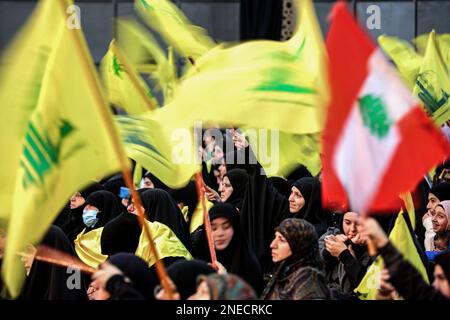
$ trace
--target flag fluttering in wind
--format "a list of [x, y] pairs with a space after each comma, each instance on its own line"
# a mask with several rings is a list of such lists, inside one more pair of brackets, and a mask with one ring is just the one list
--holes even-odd
[[174, 100], [162, 109], [174, 118], [179, 117], [188, 126], [192, 126], [195, 121], [202, 121], [205, 126], [216, 124], [224, 126], [279, 129], [287, 133], [302, 134], [321, 132], [323, 126], [322, 117], [325, 108], [328, 103], [328, 87], [326, 67], [326, 54], [320, 30], [311, 1], [296, 1], [300, 21], [293, 37], [288, 41], [282, 42], [263, 40], [249, 42], [233, 46], [222, 45], [213, 49], [202, 55], [181, 82]]
[[423, 104], [426, 111], [433, 119], [438, 127], [450, 119], [450, 81], [449, 66], [447, 66], [442, 56], [436, 37], [435, 31], [433, 30], [428, 37], [428, 41], [423, 61], [416, 79], [416, 85], [413, 92], [419, 97]]
[[327, 121], [323, 136], [323, 199], [325, 206], [345, 205], [349, 203], [352, 210], [361, 213], [398, 208], [398, 194], [413, 189], [427, 171], [450, 155], [450, 146], [401, 81], [396, 73], [370, 39], [356, 23], [346, 7], [346, 3], [337, 3], [332, 11], [332, 21], [328, 34], [327, 45], [330, 61], [330, 78], [332, 97], [327, 116]]
[[171, 1], [165, 0], [135, 0], [135, 6], [136, 10], [140, 17], [153, 29], [160, 34], [167, 43], [175, 48], [179, 53], [185, 57], [197, 58], [209, 50], [215, 45], [213, 41], [207, 34], [205, 30], [197, 26], [191, 24], [182, 11], [177, 8]]
[[100, 90], [100, 85], [81, 30], [68, 28], [66, 9], [73, 1], [45, 0], [39, 2], [28, 22], [2, 58], [0, 70], [0, 148], [7, 151], [8, 156], [3, 159], [0, 171], [0, 197], [2, 204], [0, 211], [1, 227], [6, 229], [7, 240], [2, 266], [3, 280], [12, 297], [18, 297], [25, 275], [24, 267], [17, 253], [22, 251], [25, 245], [38, 243], [58, 213], [73, 193], [83, 188], [94, 179], [99, 179], [120, 170], [121, 166], [116, 151], [111, 134], [115, 134], [115, 140], [119, 141], [108, 106]]
[[115, 120], [125, 147], [125, 151], [128, 157], [134, 160], [140, 164], [168, 186], [174, 188], [179, 188], [187, 184], [192, 177], [200, 168], [195, 152], [193, 131], [188, 129], [177, 126], [176, 122], [170, 120], [170, 119], [158, 116], [162, 109], [152, 113], [148, 113], [136, 116], [116, 116]]
[[113, 104], [123, 109], [130, 115], [144, 113], [151, 109], [155, 109], [159, 107], [158, 102], [147, 85], [134, 68], [127, 60], [124, 54], [119, 48], [114, 39], [110, 45], [109, 50], [101, 62], [101, 73], [109, 101]]

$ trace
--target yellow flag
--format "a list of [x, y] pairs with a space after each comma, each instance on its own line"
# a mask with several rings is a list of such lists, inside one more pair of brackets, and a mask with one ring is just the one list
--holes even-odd
[[417, 53], [413, 47], [406, 41], [400, 39], [396, 37], [383, 35], [378, 38], [378, 42], [385, 53], [393, 60], [396, 65], [399, 72], [404, 80], [411, 90], [414, 88], [415, 82], [421, 66], [423, 58], [421, 54]]
[[304, 164], [313, 175], [318, 174], [321, 168], [320, 149], [320, 139], [319, 134], [301, 134], [303, 135], [290, 134], [283, 131], [261, 129], [257, 130], [247, 129], [245, 133], [256, 157], [268, 176], [276, 176], [285, 177], [300, 164]]
[[74, 241], [74, 245], [75, 251], [77, 255], [84, 263], [93, 268], [98, 268], [99, 265], [106, 261], [108, 256], [102, 254], [101, 243], [101, 238], [103, 227], [89, 231], [85, 233], [85, 229], [80, 233]]
[[[424, 280], [428, 283], [428, 278], [426, 270], [422, 262], [404, 217], [403, 211], [401, 211], [396, 220], [394, 227], [390, 233], [389, 238], [392, 243], [400, 252], [406, 260], [412, 264], [421, 274]], [[381, 271], [384, 265], [383, 259], [379, 256], [367, 270], [366, 274], [359, 285], [354, 291], [361, 300], [375, 300], [378, 291]]]
[[117, 46], [115, 40], [112, 40], [109, 49], [107, 53], [101, 62], [101, 73], [108, 97], [109, 101], [113, 104], [123, 109], [129, 114], [140, 114], [152, 109], [157, 109], [159, 106], [158, 102], [142, 78], [138, 74], [134, 68], [127, 60], [124, 54]]
[[59, 211], [75, 191], [81, 189], [93, 179], [111, 174], [121, 169], [118, 155], [121, 151], [121, 145], [113, 144], [113, 141], [120, 141], [104, 98], [99, 90], [100, 86], [81, 31], [69, 24], [65, 9], [73, 2], [67, 1], [44, 0], [39, 2], [32, 16], [2, 60], [0, 72], [0, 148], [8, 152], [8, 157], [4, 157], [0, 171], [0, 192], [2, 203], [0, 214], [2, 227], [6, 229], [7, 239], [2, 268], [4, 282], [12, 297], [18, 297], [25, 274], [24, 268], [17, 254], [25, 245], [38, 243]]
[[152, 112], [137, 116], [116, 116], [115, 119], [128, 157], [141, 164], [145, 169], [149, 171], [168, 186], [174, 188], [179, 188], [187, 184], [187, 183], [196, 172], [200, 170], [200, 166], [197, 160], [194, 147], [193, 132], [187, 128], [177, 127], [167, 118], [160, 118], [159, 115], [164, 108]]
[[207, 34], [205, 30], [197, 26], [192, 25], [182, 12], [174, 4], [167, 0], [135, 0], [135, 7], [137, 12], [149, 26], [160, 34], [168, 44], [172, 46], [183, 56], [197, 58], [209, 50], [214, 46], [214, 42]]
[[442, 58], [436, 39], [435, 31], [433, 30], [429, 36], [425, 55], [418, 75], [416, 81], [416, 85], [413, 92], [420, 98], [426, 111], [433, 119], [436, 125], [440, 126], [445, 122], [450, 119], [450, 77], [448, 68]]
[[223, 127], [243, 127], [279, 129], [288, 133], [301, 134], [321, 132], [323, 124], [323, 115], [329, 99], [326, 65], [326, 55], [320, 29], [313, 9], [312, 2], [308, 1], [297, 1], [300, 20], [299, 26], [292, 39], [286, 42], [268, 41], [253, 41], [230, 47], [223, 45], [210, 50], [198, 59], [195, 65], [181, 82], [174, 101], [163, 108], [165, 112], [170, 113], [170, 118], [192, 126], [194, 121], [201, 120], [207, 126], [218, 124]]
[[[440, 49], [442, 56], [443, 59], [448, 69], [450, 65], [450, 34], [437, 34], [436, 36], [436, 40]], [[416, 45], [417, 49], [420, 54], [424, 55], [426, 50], [427, 45], [429, 36], [429, 34], [424, 34], [419, 36], [413, 41]]]

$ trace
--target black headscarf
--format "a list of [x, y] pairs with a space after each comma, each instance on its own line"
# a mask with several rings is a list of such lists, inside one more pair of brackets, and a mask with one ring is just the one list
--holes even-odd
[[154, 288], [157, 283], [157, 279], [154, 278], [147, 264], [144, 260], [137, 256], [133, 254], [129, 253], [119, 253], [115, 254], [108, 259], [108, 262], [112, 264], [121, 270], [127, 278], [128, 277], [132, 282], [132, 286], [144, 297], [149, 300], [153, 300], [153, 292]]
[[110, 256], [120, 252], [135, 253], [138, 245], [142, 229], [139, 223], [137, 216], [124, 211], [117, 217], [109, 222], [105, 225], [101, 235], [101, 244], [102, 254]]
[[[209, 217], [211, 222], [220, 217], [226, 218], [231, 224], [234, 231], [232, 239], [229, 244], [224, 250], [216, 251], [217, 260], [227, 269], [227, 272], [236, 274], [240, 276], [245, 280], [259, 293], [262, 291], [262, 283], [263, 277], [260, 265], [255, 255], [251, 250], [240, 226], [239, 214], [233, 205], [226, 203], [216, 203], [209, 211]], [[206, 236], [204, 234], [203, 241], [205, 245], [202, 251], [202, 258], [207, 261], [211, 260], [206, 240]]]
[[245, 192], [248, 181], [249, 180], [247, 172], [243, 169], [232, 169], [225, 174], [224, 177], [228, 177], [233, 188], [233, 190], [230, 196], [225, 202], [231, 204], [240, 210], [241, 210], [243, 199], [245, 195]]
[[322, 208], [321, 189], [321, 185], [320, 181], [316, 178], [309, 177], [305, 177], [298, 180], [293, 184], [301, 193], [305, 200], [305, 204], [302, 209], [298, 212], [293, 214], [292, 218], [299, 218], [307, 220], [315, 226], [317, 231], [320, 235], [324, 233], [327, 229], [328, 223], [326, 215]]
[[291, 190], [290, 185], [286, 179], [282, 177], [272, 176], [273, 177], [269, 177], [269, 180], [272, 185], [279, 193], [283, 195], [287, 198], [290, 196]]
[[298, 180], [305, 177], [312, 177], [312, 176], [311, 172], [307, 169], [307, 167], [301, 164], [298, 166], [292, 171], [288, 174], [286, 178], [291, 185]]
[[99, 209], [99, 213], [96, 215], [99, 219], [93, 228], [87, 228], [90, 230], [102, 227], [111, 220], [118, 216], [122, 210], [121, 206], [116, 196], [110, 192], [105, 190], [97, 191], [90, 194], [86, 200], [86, 205], [88, 204], [94, 206]]
[[442, 268], [446, 278], [450, 285], [450, 252], [446, 252], [446, 253], [439, 254], [435, 259], [436, 264], [441, 266], [441, 268]]
[[[77, 235], [86, 227], [83, 222], [82, 216], [86, 203], [85, 203], [80, 206], [74, 209], [70, 209], [69, 218], [69, 223], [63, 228], [62, 228], [68, 237], [70, 242], [73, 243]], [[94, 182], [79, 192], [86, 202], [86, 200], [93, 192], [104, 190], [103, 189], [102, 185], [96, 182]]]
[[182, 203], [189, 208], [187, 213], [189, 220], [193, 214], [197, 207], [199, 198], [197, 192], [196, 183], [193, 181], [189, 181], [189, 183], [184, 187], [177, 189], [170, 189], [169, 193], [178, 203]]
[[440, 201], [450, 200], [450, 183], [448, 182], [442, 182], [435, 185], [430, 189], [429, 193], [431, 193], [435, 195], [439, 200]]
[[[86, 287], [82, 276], [80, 280], [80, 287], [71, 289], [66, 284], [71, 283], [78, 284], [68, 278], [76, 276], [72, 273], [68, 272], [67, 268], [35, 260], [34, 261], [30, 273], [26, 280], [24, 289], [22, 293], [21, 297], [26, 300], [87, 300]], [[68, 239], [61, 229], [52, 225], [45, 235], [41, 244], [45, 245], [71, 255], [76, 256], [76, 255]]]
[[119, 200], [120, 188], [125, 186], [126, 185], [124, 180], [122, 174], [116, 174], [105, 182], [103, 185], [103, 189], [108, 191], [112, 193]]
[[167, 272], [169, 276], [174, 283], [180, 295], [181, 300], [185, 300], [189, 297], [196, 292], [197, 282], [197, 277], [200, 275], [207, 275], [215, 272], [215, 270], [204, 261], [200, 260], [179, 260], [170, 265], [167, 269]]
[[147, 178], [151, 180], [155, 188], [161, 189], [167, 191], [171, 189], [166, 185], [163, 182], [150, 172], [147, 172], [144, 176], [144, 178]]
[[174, 199], [166, 191], [159, 189], [149, 189], [142, 192], [140, 196], [141, 196], [143, 206], [150, 222], [156, 221], [162, 223], [171, 229], [186, 248], [187, 250], [191, 252], [192, 248], [190, 240], [190, 236], [188, 227], [182, 213]]

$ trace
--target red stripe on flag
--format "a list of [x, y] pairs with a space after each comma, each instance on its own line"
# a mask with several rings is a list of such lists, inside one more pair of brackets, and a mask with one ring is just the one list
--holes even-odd
[[424, 174], [437, 164], [440, 158], [443, 161], [450, 156], [450, 145], [442, 134], [435, 126], [420, 107], [416, 106], [402, 118], [398, 124], [400, 132], [400, 142], [392, 159], [384, 177], [381, 181], [379, 190], [371, 206], [371, 211], [383, 211], [395, 208], [400, 208], [401, 204], [396, 206], [397, 198], [392, 196], [407, 191], [414, 190], [422, 178]]

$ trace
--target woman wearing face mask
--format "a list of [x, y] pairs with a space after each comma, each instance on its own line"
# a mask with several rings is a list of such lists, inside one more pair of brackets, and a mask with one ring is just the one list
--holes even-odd
[[100, 241], [103, 228], [105, 224], [119, 215], [121, 210], [121, 206], [116, 196], [110, 192], [104, 190], [92, 193], [86, 200], [86, 204], [82, 216], [85, 227], [81, 233], [77, 237], [74, 241], [76, 253], [83, 262], [93, 267], [97, 267], [99, 263], [103, 262], [107, 257], [101, 254], [101, 250]]
[[[260, 293], [262, 289], [262, 284], [263, 278], [260, 266], [254, 254], [249, 247], [246, 239], [240, 228], [239, 215], [235, 207], [227, 203], [217, 203], [209, 210], [209, 215], [216, 254], [218, 262], [226, 269], [226, 272], [233, 273], [240, 276], [252, 286], [256, 292]], [[198, 256], [205, 261], [211, 261], [206, 238], [206, 232], [203, 232], [196, 247]]]
[[284, 220], [275, 230], [275, 237], [270, 246], [272, 250], [272, 259], [275, 264], [275, 270], [271, 279], [264, 290], [262, 295], [262, 299], [269, 300], [306, 300], [329, 299], [330, 293], [326, 283], [321, 260], [318, 249], [318, 240], [317, 233], [312, 224], [302, 219], [289, 218]]
[[330, 227], [327, 231], [319, 240], [319, 251], [325, 263], [326, 276], [328, 285], [335, 296], [340, 299], [349, 298], [353, 295], [353, 290], [358, 286], [365, 274], [369, 265], [371, 264], [373, 260], [368, 253], [365, 240], [361, 236], [359, 229], [358, 214], [354, 212], [348, 212], [342, 215], [342, 222], [339, 228]]

